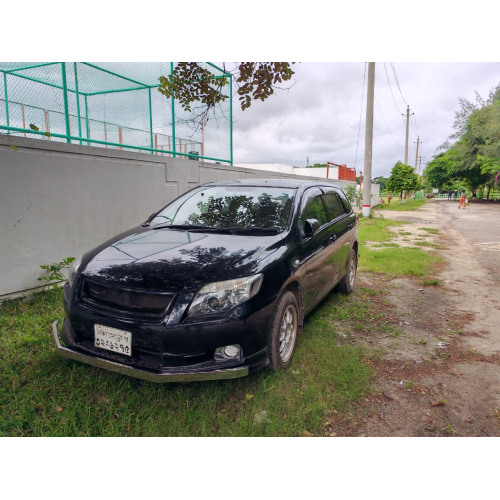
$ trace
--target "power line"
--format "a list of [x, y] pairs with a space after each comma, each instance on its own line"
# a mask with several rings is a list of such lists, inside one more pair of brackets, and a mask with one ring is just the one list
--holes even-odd
[[[400, 87], [396, 72], [394, 63], [390, 63], [393, 73], [395, 79], [400, 93], [403, 100], [407, 106], [409, 106], [406, 100], [405, 99]], [[415, 114], [416, 113], [412, 113], [411, 116], [413, 120], [412, 126], [414, 130], [417, 137], [419, 136], [418, 128], [416, 123]], [[392, 93], [392, 88], [391, 90], [391, 95]], [[404, 122], [404, 118], [403, 116], [403, 120]], [[394, 95], [393, 98], [394, 100]]]
[[387, 80], [392, 97], [396, 108], [401, 115], [403, 114], [397, 105], [392, 89], [392, 88], [388, 75], [386, 65], [386, 63], [384, 63], [384, 67], [386, 75]]
[[375, 96], [375, 101], [384, 121], [389, 132], [391, 136], [395, 142], [399, 147], [402, 147], [402, 145], [398, 143], [391, 131], [381, 109], [376, 97]]
[[416, 121], [414, 114], [414, 113], [412, 114], [414, 125], [412, 123], [412, 125], [414, 128], [416, 135], [419, 136], [420, 134], [418, 133], [418, 129]]
[[403, 99], [403, 100], [407, 106], [409, 106], [404, 97], [401, 90], [398, 79], [397, 77], [395, 68], [394, 63], [391, 63], [392, 70], [397, 84], [398, 88]]

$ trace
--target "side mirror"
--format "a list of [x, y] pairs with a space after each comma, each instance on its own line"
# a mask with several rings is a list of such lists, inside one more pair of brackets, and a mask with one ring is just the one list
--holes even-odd
[[307, 219], [304, 223], [304, 232], [307, 238], [311, 237], [316, 233], [320, 226], [319, 220], [315, 219]]

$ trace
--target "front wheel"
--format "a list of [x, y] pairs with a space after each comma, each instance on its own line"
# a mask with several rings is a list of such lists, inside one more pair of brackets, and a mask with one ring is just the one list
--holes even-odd
[[339, 283], [339, 290], [344, 293], [349, 294], [353, 292], [355, 283], [357, 266], [357, 255], [355, 250], [351, 248], [349, 255], [349, 259], [346, 273]]
[[277, 305], [275, 314], [268, 337], [268, 355], [271, 369], [275, 371], [289, 367], [294, 352], [299, 331], [299, 317], [297, 300], [293, 292], [287, 291], [280, 298]]

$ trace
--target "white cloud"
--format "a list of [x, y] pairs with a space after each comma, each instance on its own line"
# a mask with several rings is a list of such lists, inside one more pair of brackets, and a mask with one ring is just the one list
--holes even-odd
[[[294, 65], [294, 84], [287, 90], [279, 91], [264, 102], [256, 102], [243, 113], [234, 102], [234, 164], [257, 162], [280, 162], [304, 167], [309, 156], [309, 163], [330, 161], [355, 166], [358, 171], [363, 168], [366, 91], [363, 87], [365, 63], [302, 63]], [[408, 163], [413, 165], [415, 161], [417, 134], [421, 142], [418, 157], [423, 156], [422, 164], [432, 159], [437, 146], [444, 142], [451, 133], [454, 114], [459, 108], [459, 96], [475, 101], [474, 89], [486, 98], [490, 89], [500, 82], [500, 63], [393, 63], [377, 62], [376, 66], [373, 153], [373, 176], [388, 175], [393, 165], [404, 158], [406, 103], [410, 105], [411, 117], [410, 121]], [[393, 68], [397, 76], [396, 83]]]

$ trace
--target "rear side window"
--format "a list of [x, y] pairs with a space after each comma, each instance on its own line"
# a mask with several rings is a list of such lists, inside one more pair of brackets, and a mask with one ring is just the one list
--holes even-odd
[[349, 201], [343, 192], [341, 192], [340, 191], [339, 196], [344, 207], [345, 213], [350, 213], [352, 212], [352, 208], [350, 203]]
[[337, 194], [333, 192], [331, 192], [324, 195], [324, 200], [327, 207], [329, 217], [330, 221], [339, 217], [345, 213], [345, 208], [341, 200]]

